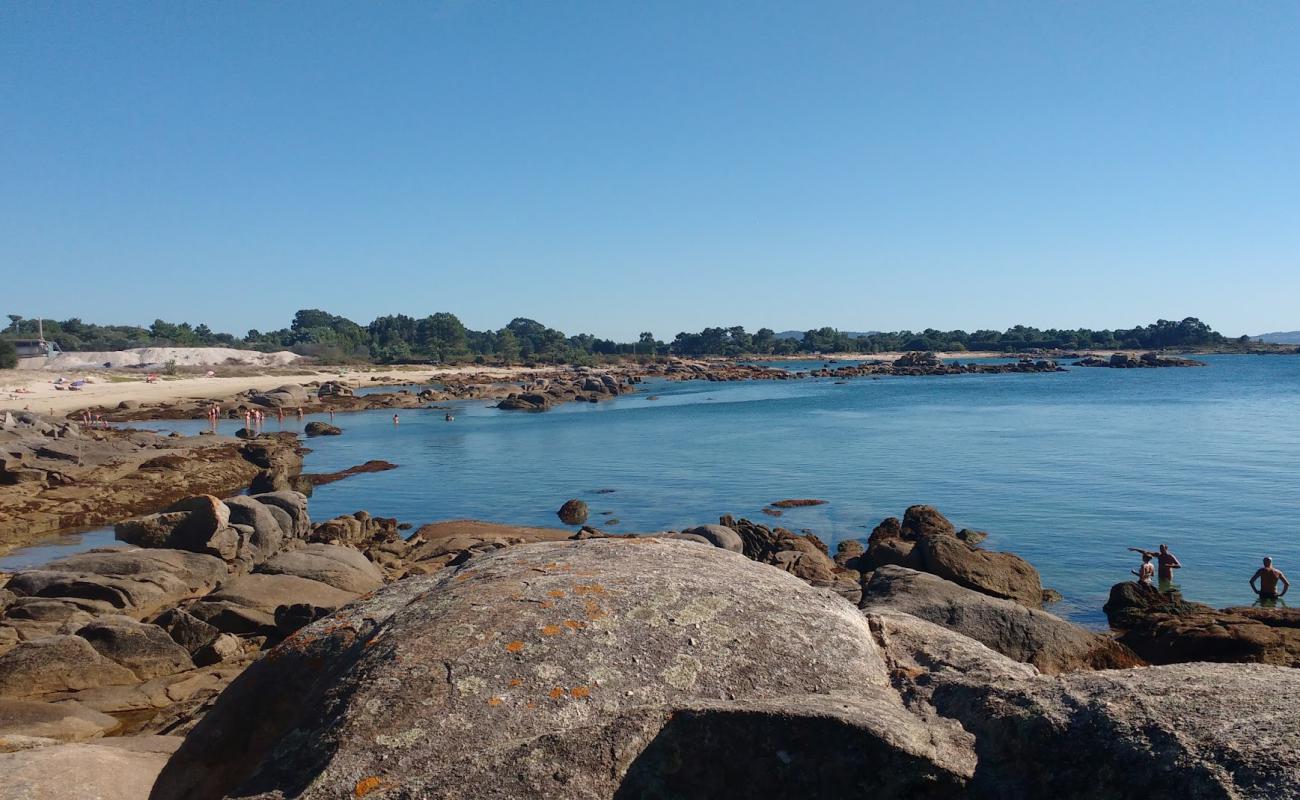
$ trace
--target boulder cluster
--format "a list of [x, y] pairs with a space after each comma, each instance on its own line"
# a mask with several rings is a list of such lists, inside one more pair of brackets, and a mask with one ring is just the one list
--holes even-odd
[[545, 411], [563, 403], [581, 401], [594, 403], [634, 391], [633, 380], [607, 372], [600, 372], [583, 367], [576, 367], [571, 373], [552, 377], [538, 377], [521, 386], [519, 391], [511, 393], [498, 402], [497, 408], [504, 410]]
[[[735, 551], [765, 546], [753, 530], [725, 527], [664, 537], [583, 537], [488, 548], [454, 559], [432, 574], [404, 579], [297, 632], [232, 683], [171, 758], [153, 786], [152, 798], [517, 797], [549, 798], [730, 797], [1032, 798], [1037, 797], [1285, 797], [1300, 794], [1300, 679], [1293, 670], [1261, 665], [1188, 665], [1099, 671], [1081, 655], [1093, 645], [1047, 613], [892, 564], [874, 570], [866, 608]], [[975, 637], [976, 632], [1016, 653], [1008, 656]]]
[[[157, 514], [121, 522], [119, 536], [139, 547], [85, 553], [15, 574], [0, 592], [0, 752], [9, 782], [0, 797], [242, 798], [623, 797], [1142, 798], [1150, 796], [1273, 798], [1300, 794], [1300, 678], [1294, 670], [1265, 664], [1180, 664], [1152, 667], [1124, 642], [1048, 614], [1038, 574], [1023, 559], [979, 548], [982, 532], [957, 528], [932, 506], [916, 506], [880, 524], [867, 542], [841, 542], [834, 559], [818, 537], [735, 519], [647, 536], [608, 536], [594, 529], [523, 528], [460, 520], [429, 524], [403, 538], [403, 524], [361, 512], [313, 524], [301, 494], [279, 492], [227, 499], [193, 496]], [[1194, 603], [1158, 611], [1117, 587], [1107, 611], [1131, 626], [1158, 613], [1199, 614]]]
[[1150, 663], [1159, 664], [1200, 661], [1272, 664], [1300, 668], [1300, 609], [1283, 607], [1236, 607], [1220, 609], [1184, 600], [1177, 591], [1156, 591], [1131, 581], [1114, 585], [1104, 608], [1111, 627], [1119, 633], [1119, 640]]
[[1155, 352], [1146, 352], [1137, 356], [1127, 353], [1114, 353], [1108, 358], [1094, 355], [1085, 357], [1072, 363], [1074, 366], [1091, 367], [1118, 368], [1122, 369], [1139, 368], [1181, 367], [1207, 366], [1205, 362], [1193, 359], [1161, 355]]
[[275, 470], [284, 489], [301, 468], [301, 458], [296, 452], [296, 437], [263, 437], [249, 443], [222, 436], [179, 436], [143, 431], [91, 427], [26, 412], [0, 412], [0, 544], [27, 544], [41, 533], [111, 524], [133, 514], [164, 507], [184, 497], [202, 494], [224, 496], [241, 490], [265, 470]]

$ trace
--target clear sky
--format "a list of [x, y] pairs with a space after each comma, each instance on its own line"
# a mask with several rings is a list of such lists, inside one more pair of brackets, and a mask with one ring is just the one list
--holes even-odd
[[649, 329], [661, 338], [713, 324], [802, 329], [828, 324], [844, 329], [1125, 326], [1194, 314], [1227, 334], [1300, 328], [1300, 4], [1289, 2], [700, 2], [267, 2], [55, 3], [8, 0], [0, 11], [0, 312], [116, 323], [186, 320], [237, 333], [285, 326], [296, 308], [319, 307], [364, 323], [381, 313], [456, 312], [470, 328], [495, 328], [524, 315], [565, 330], [625, 339]]

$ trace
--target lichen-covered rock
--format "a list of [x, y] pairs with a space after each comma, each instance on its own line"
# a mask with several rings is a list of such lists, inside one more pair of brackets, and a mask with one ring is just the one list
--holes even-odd
[[591, 539], [519, 546], [474, 557], [459, 568], [399, 582], [293, 635], [240, 677], [198, 725], [159, 777], [152, 798], [280, 797], [329, 798], [383, 791], [390, 797], [553, 797], [557, 798], [775, 796], [951, 797], [971, 775], [976, 762], [964, 739], [937, 735], [908, 712], [899, 700], [865, 618], [842, 599], [720, 548], [651, 539]]
[[975, 640], [1012, 659], [1031, 664], [1046, 674], [1077, 670], [1123, 668], [1141, 665], [1142, 661], [1127, 648], [1110, 638], [1089, 631], [1043, 611], [1028, 608], [1013, 601], [994, 598], [931, 575], [895, 566], [885, 566], [876, 570], [863, 591], [863, 607], [869, 610], [884, 608], [906, 613], [937, 624]]
[[984, 798], [1025, 798], [1072, 797], [1134, 799], [1155, 797], [1276, 799], [1300, 796], [1300, 671], [1281, 666], [1196, 664], [1114, 670], [1015, 680], [946, 681], [932, 692], [934, 707], [945, 716], [959, 720], [977, 739], [981, 762], [968, 789], [970, 796]]

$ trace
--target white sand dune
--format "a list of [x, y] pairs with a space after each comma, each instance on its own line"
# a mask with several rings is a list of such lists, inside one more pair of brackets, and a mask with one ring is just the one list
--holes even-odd
[[118, 351], [76, 352], [61, 353], [39, 365], [41, 369], [66, 372], [109, 367], [115, 368], [134, 367], [162, 367], [173, 362], [178, 366], [212, 366], [233, 365], [267, 367], [285, 367], [300, 361], [302, 357], [287, 351], [269, 353], [229, 348], [201, 347], [149, 347]]

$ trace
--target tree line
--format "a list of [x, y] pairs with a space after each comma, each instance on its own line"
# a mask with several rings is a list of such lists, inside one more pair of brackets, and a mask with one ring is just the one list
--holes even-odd
[[[586, 334], [568, 335], [529, 318], [516, 318], [499, 330], [470, 330], [452, 313], [442, 312], [419, 318], [399, 314], [380, 316], [366, 325], [315, 308], [297, 311], [288, 327], [273, 331], [249, 330], [243, 337], [212, 331], [207, 325], [156, 321], [148, 327], [93, 324], [77, 319], [41, 321], [45, 336], [66, 351], [107, 351], [141, 347], [180, 346], [220, 346], [267, 351], [283, 349], [333, 362], [442, 362], [468, 360], [505, 362], [588, 363], [611, 357], [680, 355], [687, 356], [795, 355], [839, 352], [870, 353], [919, 350], [1016, 352], [1035, 349], [1152, 349], [1221, 346], [1230, 342], [1199, 319], [1189, 317], [1178, 322], [1161, 320], [1149, 325], [1117, 330], [1043, 329], [1018, 325], [1004, 330], [937, 330], [882, 332], [853, 336], [829, 327], [806, 331], [800, 336], [779, 336], [769, 327], [750, 333], [743, 326], [709, 327], [695, 333], [681, 332], [667, 343], [644, 331], [635, 342], [618, 342]], [[11, 313], [2, 338], [35, 338], [38, 323]]]

